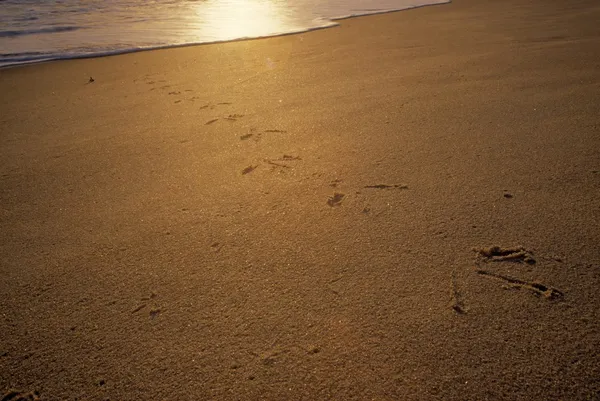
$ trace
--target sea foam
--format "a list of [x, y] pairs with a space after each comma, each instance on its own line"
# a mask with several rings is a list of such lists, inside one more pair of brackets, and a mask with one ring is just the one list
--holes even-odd
[[102, 2], [82, 2], [78, 0], [64, 0], [59, 2], [40, 0], [5, 0], [0, 2], [0, 66], [4, 66], [60, 59], [102, 56], [151, 49], [290, 34], [331, 27], [337, 25], [336, 20], [356, 16], [403, 10], [430, 5], [448, 3], [449, 0], [287, 0], [167, 0], [150, 2], [143, 0], [118, 0]]

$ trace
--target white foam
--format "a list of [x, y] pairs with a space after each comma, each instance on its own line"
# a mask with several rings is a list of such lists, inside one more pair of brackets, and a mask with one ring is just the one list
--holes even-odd
[[53, 2], [42, 0], [29, 0], [25, 5], [19, 0], [3, 0], [0, 6], [0, 68], [12, 65], [53, 60], [104, 56], [145, 50], [294, 34], [338, 25], [337, 20], [351, 17], [404, 10], [431, 5], [447, 3], [451, 0], [297, 0], [292, 4], [285, 0], [208, 0], [204, 1], [170, 0], [161, 3], [142, 0], [117, 0], [109, 2], [95, 2], [91, 5], [82, 6], [80, 0], [64, 0], [61, 8], [57, 9]]

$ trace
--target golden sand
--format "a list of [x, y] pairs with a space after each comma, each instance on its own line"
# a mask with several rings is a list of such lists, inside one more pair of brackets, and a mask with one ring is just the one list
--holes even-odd
[[[600, 393], [600, 196], [600, 6], [597, 1], [456, 0], [452, 4], [342, 21], [339, 27], [292, 36], [146, 52], [94, 59], [64, 61], [0, 70], [0, 392], [12, 401], [29, 395], [45, 400], [328, 400], [593, 400]], [[479, 251], [497, 249], [487, 257]]]

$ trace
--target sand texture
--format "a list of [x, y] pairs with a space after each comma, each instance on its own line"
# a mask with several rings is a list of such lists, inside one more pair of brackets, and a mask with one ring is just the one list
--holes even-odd
[[147, 52], [103, 58], [55, 62], [0, 70], [0, 398], [11, 400], [599, 400], [600, 386], [600, 5], [597, 1], [519, 0], [496, 1], [458, 0], [451, 4], [341, 21], [340, 27], [284, 37]]

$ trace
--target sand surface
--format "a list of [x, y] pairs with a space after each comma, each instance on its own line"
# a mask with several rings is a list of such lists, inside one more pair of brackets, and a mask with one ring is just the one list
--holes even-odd
[[453, 4], [341, 21], [341, 27], [292, 36], [53, 63], [0, 70], [0, 395], [10, 399], [75, 400], [598, 400], [600, 392], [600, 4], [596, 1], [518, 0], [500, 1], [456, 0]]

